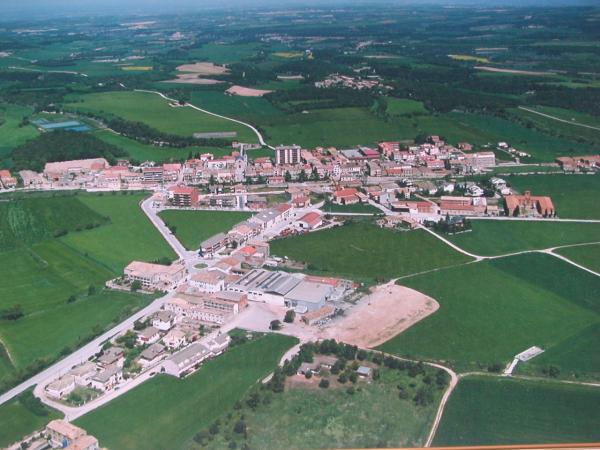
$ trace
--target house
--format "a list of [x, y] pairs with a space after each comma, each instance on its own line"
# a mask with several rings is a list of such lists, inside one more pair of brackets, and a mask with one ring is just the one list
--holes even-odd
[[111, 347], [105, 350], [104, 350], [103, 354], [99, 357], [97, 361], [101, 368], [105, 368], [109, 366], [115, 365], [123, 367], [124, 361], [124, 352], [122, 348], [118, 347]]
[[371, 376], [372, 372], [372, 370], [370, 367], [364, 366], [359, 366], [356, 370], [356, 372], [358, 376], [366, 378]]
[[225, 285], [225, 274], [218, 270], [204, 270], [192, 276], [189, 282], [190, 286], [191, 286], [202, 292], [217, 292], [223, 290]]
[[163, 364], [164, 371], [168, 374], [179, 377], [189, 371], [190, 371], [205, 360], [211, 357], [212, 353], [206, 346], [199, 342], [197, 342], [192, 344], [168, 358]]
[[11, 189], [15, 188], [17, 184], [17, 179], [12, 176], [11, 173], [7, 170], [0, 170], [0, 188]]
[[335, 312], [335, 308], [330, 305], [326, 305], [320, 308], [310, 311], [302, 315], [302, 321], [308, 325], [312, 325], [320, 323], [320, 322], [329, 318], [333, 316]]
[[85, 430], [69, 423], [63, 420], [53, 420], [47, 424], [45, 431], [46, 436], [49, 442], [52, 447], [69, 448], [77, 439], [86, 435], [87, 434]]
[[86, 361], [70, 370], [68, 373], [74, 376], [76, 385], [83, 386], [88, 386], [92, 377], [96, 373], [98, 369], [95, 363], [90, 361]]
[[184, 263], [174, 263], [169, 266], [138, 261], [132, 261], [124, 270], [124, 275], [129, 282], [139, 281], [144, 289], [154, 290], [158, 289], [162, 290], [171, 289], [176, 286], [179, 282], [187, 276], [187, 270]]
[[152, 326], [158, 330], [163, 331], [167, 331], [171, 329], [175, 325], [176, 321], [176, 315], [169, 311], [162, 310], [155, 313], [152, 319]]
[[75, 389], [76, 385], [74, 376], [70, 374], [67, 374], [63, 376], [47, 385], [45, 389], [49, 396], [59, 399], [65, 397], [71, 393]]
[[310, 363], [308, 362], [302, 362], [297, 371], [297, 374], [301, 375], [305, 375], [309, 374], [313, 375], [319, 372], [318, 368], [318, 364], [315, 362]]
[[298, 220], [298, 223], [301, 228], [309, 230], [313, 230], [318, 227], [322, 225], [323, 221], [322, 216], [319, 212], [314, 211], [306, 214]]
[[215, 336], [208, 336], [201, 341], [215, 356], [222, 354], [229, 346], [231, 341], [231, 337], [226, 333], [222, 333]]
[[347, 205], [359, 203], [360, 199], [359, 198], [357, 189], [353, 188], [344, 188], [334, 192], [334, 203], [343, 205]]
[[138, 359], [139, 364], [143, 367], [153, 365], [159, 361], [164, 357], [165, 353], [165, 347], [159, 343], [155, 343], [143, 351], [140, 355]]
[[150, 326], [139, 332], [137, 337], [137, 341], [138, 345], [144, 345], [151, 344], [158, 341], [160, 338], [160, 334], [158, 329], [153, 326]]
[[75, 440], [68, 448], [68, 450], [100, 450], [98, 439], [93, 436], [87, 434], [80, 437]]
[[117, 384], [123, 380], [123, 375], [122, 368], [117, 365], [113, 365], [107, 367], [95, 375], [91, 379], [91, 386], [96, 389], [100, 390], [104, 392], [113, 389]]
[[510, 216], [537, 217], [549, 217], [556, 216], [556, 212], [551, 198], [546, 196], [532, 196], [530, 191], [526, 191], [524, 195], [509, 195], [505, 197], [506, 213]]
[[187, 344], [187, 339], [185, 333], [181, 330], [177, 329], [173, 329], [166, 334], [163, 338], [164, 344], [170, 349], [176, 349], [181, 347]]

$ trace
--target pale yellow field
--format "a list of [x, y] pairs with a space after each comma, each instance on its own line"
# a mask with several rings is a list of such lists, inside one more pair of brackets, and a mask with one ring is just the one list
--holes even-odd
[[122, 70], [127, 71], [152, 71], [154, 67], [150, 66], [124, 66], [123, 65]]
[[481, 63], [489, 63], [489, 59], [488, 59], [484, 57], [479, 57], [470, 55], [454, 54], [447, 55], [452, 59], [460, 61], [475, 61]]
[[284, 58], [290, 58], [288, 59], [295, 58], [299, 58], [305, 55], [304, 54], [303, 52], [275, 52], [277, 53], [273, 53], [273, 56]]

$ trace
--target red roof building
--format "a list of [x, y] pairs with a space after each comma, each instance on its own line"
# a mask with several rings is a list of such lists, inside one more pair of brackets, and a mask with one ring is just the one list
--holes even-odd
[[510, 195], [505, 197], [506, 211], [509, 216], [543, 217], [548, 217], [555, 216], [556, 212], [551, 198], [546, 196], [532, 196], [530, 191], [526, 191], [524, 195]]

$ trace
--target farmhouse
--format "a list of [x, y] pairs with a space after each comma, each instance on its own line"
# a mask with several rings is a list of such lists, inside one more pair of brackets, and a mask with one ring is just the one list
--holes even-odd
[[183, 263], [174, 263], [169, 266], [162, 265], [137, 261], [132, 261], [124, 270], [125, 277], [130, 281], [139, 281], [143, 288], [152, 290], [161, 289], [171, 289], [187, 275], [187, 271]]
[[320, 308], [310, 311], [302, 315], [302, 321], [309, 325], [317, 324], [318, 323], [333, 316], [335, 312], [335, 308], [330, 305], [326, 305]]
[[600, 170], [600, 154], [596, 155], [579, 156], [569, 157], [560, 157], [556, 159], [558, 163], [564, 171], [576, 172], [583, 171], [593, 171]]
[[47, 392], [49, 396], [59, 399], [64, 397], [71, 393], [76, 387], [75, 381], [75, 377], [73, 375], [67, 374], [49, 384], [46, 388], [46, 392]]
[[557, 215], [551, 198], [546, 196], [532, 196], [530, 191], [526, 191], [524, 195], [509, 195], [505, 197], [506, 213], [510, 216], [541, 217], [551, 217]]

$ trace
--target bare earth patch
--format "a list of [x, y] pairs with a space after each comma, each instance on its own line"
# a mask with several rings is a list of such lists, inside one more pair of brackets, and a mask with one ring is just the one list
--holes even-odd
[[363, 347], [375, 347], [382, 344], [431, 314], [439, 308], [437, 301], [415, 290], [391, 282], [386, 284], [375, 287], [370, 294], [362, 298], [358, 304], [348, 310], [343, 318], [335, 320], [323, 328], [320, 334], [320, 338], [329, 338]]
[[235, 95], [249, 97], [261, 97], [274, 91], [266, 90], [254, 89], [235, 85], [226, 90], [226, 92], [232, 95]]
[[554, 75], [556, 74], [553, 72], [530, 71], [526, 70], [507, 69], [490, 67], [488, 66], [475, 66], [474, 68], [478, 70], [486, 71], [490, 72], [505, 73], [525, 75], [539, 76], [550, 75]]
[[193, 73], [184, 73], [182, 74], [178, 74], [176, 79], [168, 80], [164, 82], [173, 83], [185, 84], [208, 85], [213, 85], [222, 83], [225, 81], [207, 78], [200, 78], [199, 74]]
[[226, 67], [217, 65], [213, 63], [209, 62], [198, 62], [200, 63], [187, 64], [178, 66], [177, 69], [180, 72], [185, 72], [194, 73], [200, 75], [219, 75], [228, 73], [229, 71]]

